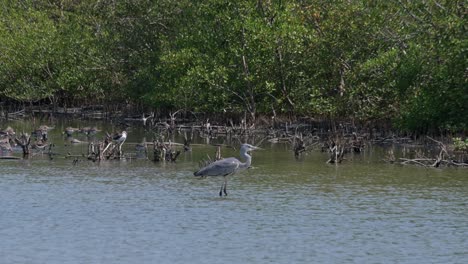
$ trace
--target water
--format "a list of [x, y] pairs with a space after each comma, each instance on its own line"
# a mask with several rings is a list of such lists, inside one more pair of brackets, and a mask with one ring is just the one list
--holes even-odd
[[[230, 179], [227, 197], [217, 197], [222, 180], [213, 178], [201, 179], [192, 176], [199, 160], [215, 151], [214, 147], [194, 146], [192, 153], [183, 153], [177, 163], [155, 163], [145, 160], [132, 160], [95, 163], [82, 160], [74, 166], [72, 160], [57, 156], [52, 160], [38, 155], [29, 160], [0, 160], [0, 263], [284, 263], [466, 263], [468, 259], [468, 172], [462, 169], [427, 169], [419, 167], [392, 165], [381, 162], [381, 148], [371, 148], [361, 155], [352, 156], [343, 164], [337, 166], [324, 164], [328, 156], [319, 152], [312, 152], [298, 162], [286, 145], [263, 143], [265, 150], [254, 153], [253, 168]], [[62, 139], [59, 129], [69, 124], [58, 124], [50, 139], [56, 144], [56, 152], [78, 154], [86, 151], [86, 145], [71, 146]], [[151, 135], [140, 128], [130, 131], [128, 142], [138, 142], [145, 133], [150, 141]], [[223, 156], [239, 156], [233, 149], [223, 149]], [[124, 150], [128, 153], [134, 150], [128, 145]], [[29, 124], [15, 123], [27, 129]]]

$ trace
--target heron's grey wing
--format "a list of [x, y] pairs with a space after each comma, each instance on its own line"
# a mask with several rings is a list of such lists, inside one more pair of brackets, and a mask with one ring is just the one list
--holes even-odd
[[201, 169], [193, 174], [196, 176], [222, 176], [230, 174], [236, 171], [240, 164], [240, 161], [235, 158], [228, 158], [220, 160], [219, 160], [212, 163]]
[[117, 140], [123, 135], [120, 133], [115, 133], [113, 136], [113, 140]]

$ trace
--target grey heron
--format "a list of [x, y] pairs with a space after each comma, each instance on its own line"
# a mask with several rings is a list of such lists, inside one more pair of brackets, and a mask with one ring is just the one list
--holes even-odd
[[261, 149], [257, 147], [249, 144], [242, 144], [240, 150], [240, 156], [246, 161], [243, 162], [233, 157], [218, 160], [202, 168], [196, 172], [194, 172], [194, 176], [223, 176], [224, 178], [219, 194], [221, 197], [223, 192], [227, 195], [226, 189], [227, 181], [227, 176], [232, 175], [237, 172], [249, 168], [251, 164], [252, 158], [248, 152], [254, 150]]

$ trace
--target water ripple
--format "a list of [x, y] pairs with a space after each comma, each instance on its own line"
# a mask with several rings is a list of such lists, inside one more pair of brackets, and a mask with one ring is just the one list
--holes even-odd
[[314, 163], [293, 166], [265, 164], [260, 158], [256, 168], [230, 178], [228, 185], [229, 197], [217, 197], [222, 179], [209, 178], [201, 179], [191, 176], [196, 163], [156, 164], [146, 161], [96, 163], [84, 162], [74, 166], [67, 162], [40, 160], [32, 164], [17, 162], [2, 163], [0, 181], [0, 263], [212, 263], [216, 262], [231, 263], [370, 263], [381, 262], [414, 263], [434, 262], [439, 263], [464, 263], [467, 258], [468, 216], [468, 179], [456, 170], [443, 173], [403, 167], [375, 167], [362, 165], [337, 167]]

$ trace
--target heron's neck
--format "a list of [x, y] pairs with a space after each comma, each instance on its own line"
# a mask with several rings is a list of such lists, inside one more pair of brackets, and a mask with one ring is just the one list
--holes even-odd
[[245, 168], [246, 168], [250, 167], [251, 163], [251, 159], [252, 159], [250, 155], [246, 152], [248, 151], [242, 151], [241, 153], [241, 157], [246, 161], [240, 165], [242, 166], [240, 167]]

